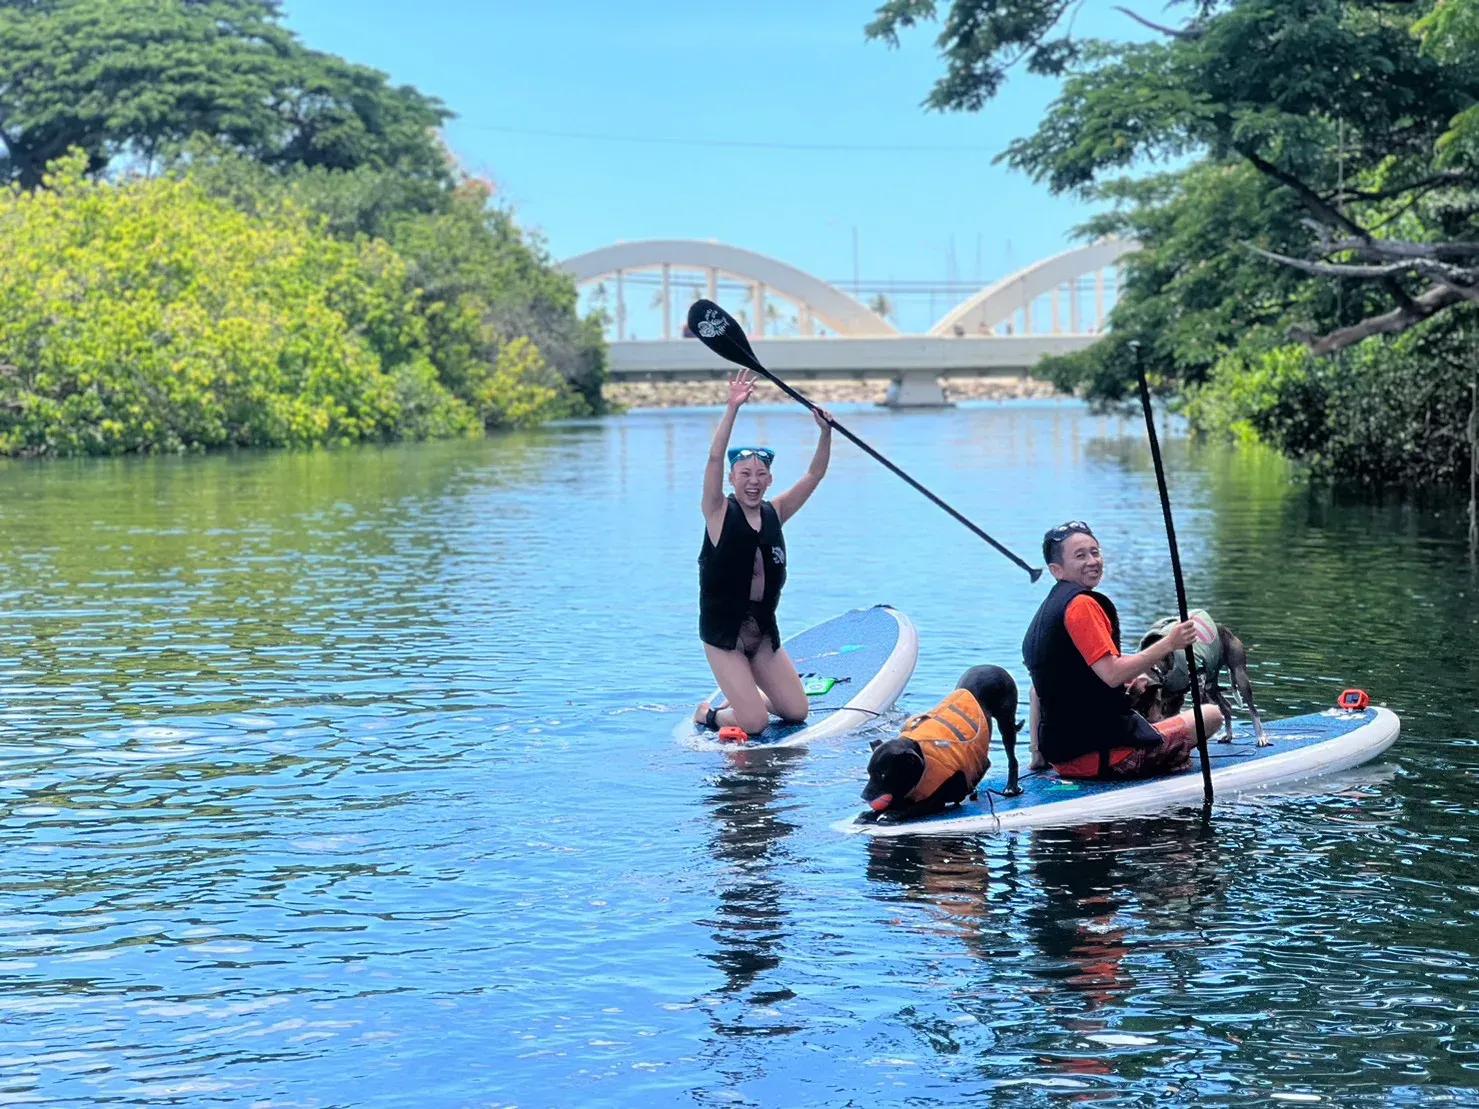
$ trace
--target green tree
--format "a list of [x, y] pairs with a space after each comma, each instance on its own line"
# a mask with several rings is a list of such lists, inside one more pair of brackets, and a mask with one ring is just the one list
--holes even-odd
[[[1439, 0], [1433, 10], [1414, 25], [1414, 32], [1419, 36], [1427, 53], [1445, 63], [1462, 63], [1465, 58], [1472, 59], [1479, 50], [1479, 0]], [[1453, 118], [1450, 130], [1439, 140], [1439, 151], [1445, 161], [1451, 163], [1473, 162], [1479, 159], [1479, 104], [1472, 104]]]
[[[1047, 364], [1056, 381], [1104, 399], [1124, 394], [1132, 373], [1124, 344], [1138, 339], [1162, 388], [1206, 388], [1191, 410], [1204, 423], [1253, 431], [1301, 456], [1371, 478], [1454, 473], [1447, 424], [1438, 432], [1428, 402], [1368, 410], [1337, 382], [1344, 371], [1386, 393], [1408, 373], [1419, 394], [1453, 400], [1479, 296], [1479, 0], [1201, 0], [1171, 5], [1180, 18], [1168, 27], [1121, 8], [1154, 33], [1150, 42], [1076, 40], [1069, 29], [1076, 4], [1029, 0], [952, 0], [939, 41], [947, 67], [926, 103], [938, 109], [975, 109], [995, 92], [1013, 63], [1064, 76], [1062, 92], [1033, 134], [1010, 145], [1001, 157], [1056, 191], [1073, 191], [1114, 205], [1085, 230], [1133, 237], [1143, 249], [1130, 258], [1110, 337], [1087, 352]], [[938, 14], [929, 0], [890, 0], [869, 31], [895, 41], [900, 30]], [[1311, 420], [1299, 408], [1317, 401], [1367, 413], [1359, 421]], [[1341, 356], [1332, 365], [1289, 355], [1290, 343], [1317, 356]], [[1184, 167], [1127, 180], [1156, 161]], [[1463, 404], [1445, 418], [1460, 424], [1468, 412]], [[1404, 337], [1384, 347], [1379, 336]]]
[[508, 210], [491, 206], [486, 184], [464, 179], [443, 211], [409, 215], [391, 222], [386, 238], [410, 264], [410, 273], [425, 302], [437, 361], [450, 387], [462, 395], [463, 384], [498, 362], [502, 344], [522, 336], [535, 343], [543, 363], [569, 383], [589, 412], [602, 410], [601, 387], [605, 377], [605, 346], [599, 317], [579, 318], [575, 281], [554, 266], [539, 240], [523, 233]]
[[368, 236], [385, 240], [409, 263], [408, 273], [427, 323], [432, 360], [448, 389], [474, 404], [475, 384], [497, 363], [502, 343], [524, 336], [536, 344], [546, 367], [566, 379], [580, 400], [574, 410], [601, 411], [606, 362], [601, 316], [581, 320], [574, 281], [555, 268], [539, 242], [520, 230], [511, 213], [493, 203], [487, 183], [465, 177], [453, 188], [428, 185], [389, 171], [365, 167], [344, 171], [314, 167], [277, 172], [243, 156], [198, 142], [191, 147], [180, 170], [212, 193], [248, 213], [268, 218], [284, 203], [316, 213], [331, 234], [346, 239]]
[[[390, 379], [396, 409], [376, 434], [424, 435], [456, 433], [476, 418], [491, 428], [601, 409], [605, 361], [600, 319], [579, 319], [574, 283], [554, 267], [540, 241], [517, 226], [511, 213], [491, 201], [491, 187], [458, 174], [435, 129], [449, 115], [439, 103], [410, 88], [392, 88], [378, 72], [305, 48], [281, 24], [278, 0], [0, 0], [0, 178], [27, 192], [42, 186], [48, 162], [67, 149], [83, 151], [85, 173], [144, 167], [229, 206], [266, 230], [323, 243], [326, 258], [354, 257], [376, 279], [344, 284], [345, 300], [334, 305], [347, 329], [364, 340]], [[161, 413], [170, 432], [136, 434], [124, 450], [243, 441], [238, 437], [176, 427], [174, 417]], [[7, 385], [12, 396], [46, 397], [51, 379], [35, 390], [34, 357], [17, 359]], [[361, 436], [363, 429], [303, 436], [255, 429], [249, 442], [292, 442]], [[111, 441], [53, 447], [50, 439], [13, 438], [10, 449], [115, 449]], [[77, 187], [68, 161], [64, 210], [98, 200]], [[111, 312], [115, 288], [92, 282], [85, 290]], [[61, 356], [89, 366], [97, 351], [60, 344]], [[396, 309], [357, 295], [371, 287], [399, 299]], [[64, 414], [29, 423], [31, 429], [63, 427], [72, 418]], [[200, 281], [235, 280], [213, 266], [199, 265]], [[145, 250], [167, 258], [172, 243], [150, 241]], [[26, 260], [48, 256], [46, 243], [35, 239]], [[187, 205], [180, 218], [211, 221]], [[51, 263], [65, 268], [77, 260], [60, 254]], [[128, 184], [120, 195], [153, 196]], [[315, 331], [305, 302], [304, 333]]]
[[93, 173], [121, 158], [142, 160], [146, 164], [197, 134], [208, 135], [267, 164], [351, 168], [369, 165], [428, 180], [445, 179], [448, 166], [434, 131], [450, 114], [439, 102], [408, 87], [391, 87], [382, 73], [306, 48], [281, 24], [278, 0], [0, 0], [0, 180], [36, 188], [48, 163], [72, 147], [84, 150]]
[[[1463, 0], [1434, 25], [1443, 11], [1430, 2], [1396, 5], [1377, 0], [1208, 0], [1180, 5], [1192, 18], [1181, 27], [1156, 27], [1162, 41], [1121, 44], [1053, 36], [1074, 4], [1024, 0], [954, 0], [940, 39], [949, 67], [927, 102], [941, 109], [975, 108], [995, 91], [1012, 58], [1025, 55], [1031, 68], [1068, 74], [1061, 94], [1033, 135], [1010, 145], [1004, 158], [1057, 191], [1082, 190], [1093, 196], [1109, 176], [1150, 161], [1201, 155], [1216, 163], [1252, 167], [1272, 204], [1291, 196], [1303, 209], [1303, 220], [1284, 237], [1252, 244], [1266, 263], [1287, 265], [1316, 276], [1375, 285], [1380, 306], [1352, 323], [1318, 320], [1307, 341], [1316, 353], [1330, 353], [1374, 334], [1396, 333], [1453, 306], [1479, 298], [1479, 225], [1475, 197], [1479, 168], [1462, 143], [1445, 137], [1479, 97], [1479, 52], [1457, 32], [1473, 0]], [[935, 14], [928, 0], [892, 0], [869, 29], [876, 37], [896, 37], [898, 28]], [[1248, 251], [1246, 242], [1227, 241], [1219, 249]], [[1424, 26], [1434, 47], [1424, 50]]]

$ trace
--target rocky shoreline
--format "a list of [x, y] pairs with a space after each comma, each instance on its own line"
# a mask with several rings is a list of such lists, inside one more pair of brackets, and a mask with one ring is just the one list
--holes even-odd
[[[726, 384], [720, 380], [691, 382], [657, 381], [651, 382], [629, 381], [605, 383], [602, 396], [613, 406], [630, 409], [711, 406], [723, 405], [726, 394]], [[1025, 376], [1014, 378], [975, 377], [945, 377], [940, 380], [950, 401], [1032, 399], [1062, 396], [1051, 383]], [[837, 403], [883, 403], [889, 382], [885, 377], [868, 379], [797, 381], [794, 387], [821, 405]], [[764, 404], [781, 403], [787, 399], [770, 381], [758, 381], [754, 401]]]

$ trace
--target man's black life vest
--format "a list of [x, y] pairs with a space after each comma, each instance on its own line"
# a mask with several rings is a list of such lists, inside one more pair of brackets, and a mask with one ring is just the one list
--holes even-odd
[[758, 532], [751, 528], [738, 501], [729, 495], [718, 545], [711, 541], [706, 523], [699, 560], [700, 595], [699, 624], [701, 641], [726, 651], [737, 648], [740, 627], [751, 608], [750, 591], [757, 549], [764, 563], [764, 594], [755, 606], [762, 633], [770, 638], [773, 650], [780, 650], [780, 637], [774, 613], [786, 578], [786, 549], [779, 516], [771, 501], [761, 503], [761, 526]]
[[1023, 655], [1039, 699], [1039, 750], [1050, 763], [1059, 764], [1092, 752], [1104, 753], [1115, 747], [1131, 746], [1152, 747], [1162, 742], [1152, 727], [1131, 708], [1130, 698], [1122, 687], [1107, 685], [1088, 664], [1070, 636], [1065, 623], [1066, 608], [1080, 595], [1086, 594], [1101, 606], [1110, 622], [1115, 648], [1120, 647], [1120, 628], [1117, 610], [1108, 597], [1073, 583], [1060, 580], [1045, 599], [1028, 628], [1023, 644]]

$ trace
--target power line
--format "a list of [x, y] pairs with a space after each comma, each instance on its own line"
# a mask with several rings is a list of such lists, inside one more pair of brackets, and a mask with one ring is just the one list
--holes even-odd
[[[971, 292], [986, 288], [992, 281], [911, 279], [885, 279], [879, 280], [859, 279], [857, 287], [866, 291], [905, 294]], [[702, 287], [706, 279], [703, 275], [684, 270], [674, 270], [669, 276], [669, 286], [676, 291]], [[661, 288], [662, 276], [648, 271], [623, 271], [622, 280], [628, 286], [647, 288]], [[754, 281], [732, 278], [720, 278], [715, 284], [722, 290], [746, 290], [754, 286]], [[1080, 293], [1092, 291], [1095, 279], [1092, 275], [1081, 275], [1062, 283], [1062, 287], [1075, 286]], [[840, 291], [848, 291], [853, 285], [852, 278], [842, 279], [822, 279]], [[615, 272], [598, 278], [586, 279], [581, 284], [615, 284]], [[1043, 296], [1054, 290], [1045, 290]]]
[[[879, 281], [859, 280], [857, 287], [864, 290], [894, 292], [972, 292], [984, 287], [983, 283], [967, 281], [913, 281], [909, 280]], [[660, 277], [631, 273], [623, 273], [623, 282], [630, 287], [659, 288], [663, 285]], [[682, 278], [673, 274], [668, 284], [674, 289], [702, 288], [704, 284], [704, 278]], [[750, 289], [756, 282], [739, 280], [719, 280], [716, 287], [726, 290]], [[826, 282], [841, 291], [851, 291], [854, 283], [850, 280], [835, 280]], [[600, 278], [600, 283], [615, 285], [615, 277]], [[594, 278], [584, 284], [595, 284]]]
[[554, 138], [588, 141], [695, 147], [783, 150], [807, 152], [849, 152], [991, 154], [987, 148], [957, 145], [888, 145], [800, 143], [671, 137], [621, 135], [522, 128], [497, 125], [463, 124], [467, 129], [521, 135], [531, 137]]

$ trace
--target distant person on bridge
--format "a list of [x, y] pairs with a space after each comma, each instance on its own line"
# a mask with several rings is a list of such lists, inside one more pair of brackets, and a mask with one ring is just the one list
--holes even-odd
[[775, 611], [788, 569], [782, 527], [810, 497], [828, 469], [832, 432], [830, 416], [819, 408], [812, 413], [821, 431], [809, 468], [795, 484], [771, 502], [763, 499], [772, 482], [773, 450], [763, 446], [727, 449], [732, 493], [727, 498], [723, 492], [724, 458], [739, 408], [753, 397], [755, 374], [743, 369], [730, 381], [727, 407], [713, 438], [705, 471], [701, 507], [706, 526], [699, 562], [700, 592], [699, 628], [708, 661], [727, 703], [717, 711], [707, 702], [698, 704], [694, 722], [713, 730], [735, 726], [754, 736], [767, 728], [771, 712], [787, 721], [804, 722], [810, 709], [797, 669], [782, 645]]
[[[1075, 519], [1045, 533], [1042, 555], [1056, 582], [1031, 623], [1023, 642], [1024, 660], [1032, 678], [1031, 709], [1032, 769], [1049, 763], [1064, 778], [1133, 779], [1173, 774], [1185, 768], [1197, 742], [1192, 709], [1153, 724], [1133, 710], [1128, 688], [1144, 682], [1146, 672], [1159, 660], [1192, 644], [1197, 632], [1190, 620], [1172, 626], [1164, 637], [1135, 655], [1121, 655], [1119, 615], [1110, 599], [1095, 590], [1104, 575], [1105, 559], [1088, 524]], [[1202, 710], [1208, 735], [1220, 728], [1223, 716], [1215, 706], [1205, 705]]]

